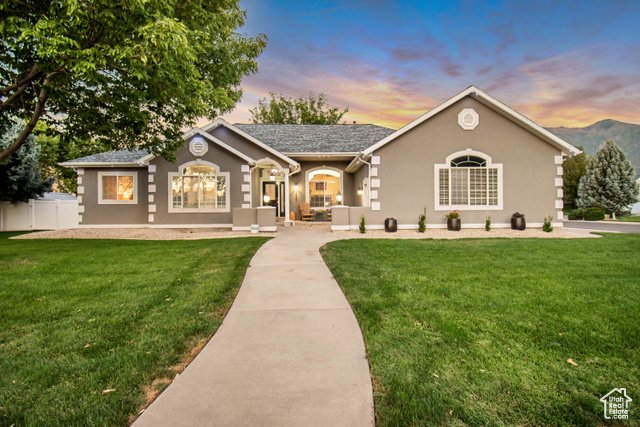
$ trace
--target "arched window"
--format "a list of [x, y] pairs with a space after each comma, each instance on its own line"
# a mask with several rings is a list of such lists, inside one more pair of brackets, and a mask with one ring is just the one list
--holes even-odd
[[337, 195], [341, 190], [341, 171], [327, 168], [318, 168], [307, 172], [307, 183], [308, 189], [307, 196], [311, 208], [329, 208], [338, 204], [337, 199]]
[[502, 209], [502, 164], [493, 164], [490, 157], [483, 153], [470, 150], [455, 153], [447, 157], [445, 164], [436, 164], [436, 209], [456, 209], [481, 210]]
[[220, 173], [216, 165], [205, 162], [198, 163], [190, 162], [179, 167], [179, 173], [169, 173], [170, 187], [170, 212], [206, 212], [229, 211], [228, 188], [228, 173]]

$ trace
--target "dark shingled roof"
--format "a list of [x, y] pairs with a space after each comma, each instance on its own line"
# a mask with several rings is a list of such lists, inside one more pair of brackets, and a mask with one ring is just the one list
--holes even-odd
[[65, 163], [112, 163], [135, 162], [149, 154], [144, 150], [129, 151], [127, 150], [120, 150], [118, 151], [112, 151], [101, 153], [91, 155], [76, 159], [66, 161]]
[[233, 124], [237, 128], [282, 153], [316, 153], [339, 152], [360, 152], [396, 131], [392, 129], [370, 124], [354, 125], [302, 125], [270, 124]]

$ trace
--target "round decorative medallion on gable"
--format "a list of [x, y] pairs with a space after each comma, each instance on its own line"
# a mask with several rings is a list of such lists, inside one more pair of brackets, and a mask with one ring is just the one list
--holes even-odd
[[465, 108], [459, 113], [458, 118], [458, 122], [461, 127], [465, 130], [473, 130], [479, 123], [479, 115], [474, 109], [470, 108]]
[[189, 143], [189, 151], [195, 156], [203, 156], [208, 150], [208, 144], [203, 138], [199, 136], [195, 136]]

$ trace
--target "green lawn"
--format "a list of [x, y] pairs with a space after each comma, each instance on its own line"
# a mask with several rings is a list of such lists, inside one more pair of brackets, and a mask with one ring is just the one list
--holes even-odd
[[605, 423], [600, 398], [614, 388], [625, 387], [633, 400], [629, 425], [639, 425], [640, 418], [640, 235], [606, 235], [598, 239], [511, 239], [419, 240], [346, 240], [331, 243], [322, 248], [323, 256], [351, 303], [364, 335], [372, 373], [377, 425], [382, 426], [430, 425], [455, 426], [488, 426], [517, 425], [536, 426], [601, 425]]
[[176, 375], [175, 366], [185, 361], [192, 349], [202, 344], [214, 333], [235, 296], [251, 257], [267, 238], [178, 241], [86, 240], [6, 240], [8, 236], [19, 233], [0, 233], [0, 377], [0, 425], [124, 425], [145, 401], [144, 391], [154, 380], [162, 386]]
[[640, 216], [622, 216], [624, 217], [619, 217], [618, 216], [617, 221], [628, 222], [640, 222]]

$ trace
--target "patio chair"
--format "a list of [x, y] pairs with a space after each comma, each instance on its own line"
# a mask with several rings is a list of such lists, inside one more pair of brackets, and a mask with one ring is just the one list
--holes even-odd
[[313, 220], [313, 214], [310, 209], [310, 204], [307, 202], [301, 202], [299, 206], [300, 209], [301, 219], [303, 221]]

